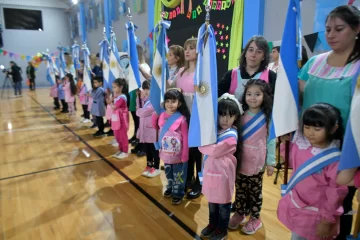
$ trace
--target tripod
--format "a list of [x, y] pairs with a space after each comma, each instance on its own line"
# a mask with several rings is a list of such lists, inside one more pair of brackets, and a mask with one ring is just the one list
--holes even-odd
[[1, 99], [3, 96], [5, 88], [9, 88], [14, 87], [12, 82], [9, 78], [7, 74], [6, 74], [4, 78], [4, 81], [1, 92]]
[[283, 169], [282, 166], [283, 165], [281, 161], [280, 152], [281, 141], [278, 137], [278, 141], [276, 145], [276, 150], [277, 152], [276, 157], [277, 163], [275, 167], [276, 171], [275, 179], [274, 180], [274, 184], [277, 184], [277, 182], [279, 175], [280, 171]]

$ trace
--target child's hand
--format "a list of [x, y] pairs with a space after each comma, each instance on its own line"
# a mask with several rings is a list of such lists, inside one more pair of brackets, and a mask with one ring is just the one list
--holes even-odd
[[285, 134], [287, 135], [280, 136], [279, 139], [282, 141], [280, 142], [290, 141], [290, 134]]
[[323, 220], [316, 226], [317, 230], [317, 236], [320, 238], [328, 238], [334, 235], [334, 231], [338, 230], [336, 229], [335, 224], [328, 222], [324, 220]]
[[111, 104], [111, 107], [114, 111], [116, 108], [117, 107], [113, 104]]
[[267, 165], [269, 166], [266, 167], [267, 173], [268, 176], [272, 176], [274, 171], [274, 166]]

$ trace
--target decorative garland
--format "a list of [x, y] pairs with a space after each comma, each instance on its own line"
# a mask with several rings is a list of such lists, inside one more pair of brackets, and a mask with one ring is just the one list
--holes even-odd
[[181, 1], [184, 1], [182, 0], [161, 0], [165, 7], [170, 8], [174, 8], [179, 5]]
[[[210, 0], [210, 5], [212, 10], [225, 10], [229, 8], [234, 4], [235, 0], [221, 0], [213, 1], [215, 0]], [[209, 0], [204, 0], [203, 5], [206, 6], [208, 1]]]

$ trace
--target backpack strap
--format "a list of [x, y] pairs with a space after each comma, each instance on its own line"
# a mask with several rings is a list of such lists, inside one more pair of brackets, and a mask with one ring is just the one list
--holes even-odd
[[260, 79], [266, 82], [267, 83], [269, 83], [269, 69], [267, 69], [263, 71], [260, 76]]
[[231, 81], [229, 90], [228, 92], [233, 95], [234, 94], [236, 89], [238, 85], [238, 77], [240, 74], [240, 70], [239, 68], [236, 68], [232, 69], [231, 77]]
[[159, 150], [162, 144], [162, 138], [163, 138], [165, 134], [175, 122], [178, 119], [183, 115], [179, 112], [176, 112], [170, 116], [165, 123], [162, 128], [159, 135], [159, 141], [154, 143], [156, 150]]
[[330, 148], [314, 156], [301, 165], [294, 173], [291, 178], [287, 185], [281, 185], [281, 195], [283, 196], [290, 192], [296, 185], [298, 183], [311, 175], [320, 171], [327, 166], [335, 162], [339, 161], [341, 153], [339, 149], [337, 148]]

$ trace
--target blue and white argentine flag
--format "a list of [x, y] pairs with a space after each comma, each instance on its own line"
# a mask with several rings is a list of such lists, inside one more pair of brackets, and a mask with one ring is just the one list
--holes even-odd
[[150, 101], [155, 110], [158, 115], [163, 111], [161, 105], [164, 101], [164, 97], [166, 89], [167, 73], [168, 72], [167, 65], [166, 57], [167, 51], [166, 34], [166, 30], [170, 27], [171, 23], [168, 21], [163, 21], [163, 20], [158, 23], [154, 29], [154, 32], [157, 33], [157, 45], [155, 55], [153, 62], [153, 78], [152, 83], [150, 87]]
[[66, 72], [65, 68], [66, 70], [66, 65], [64, 53], [64, 48], [61, 46], [58, 47], [59, 51], [59, 67], [58, 65], [60, 77], [62, 79], [64, 77], [65, 77]]
[[346, 129], [344, 141], [342, 149], [342, 152], [339, 165], [339, 170], [343, 170], [352, 168], [356, 168], [360, 166], [360, 106], [360, 68], [358, 72], [354, 77], [353, 82], [353, 89], [354, 89], [349, 119]]
[[[298, 65], [297, 63], [300, 52], [297, 46], [297, 29], [301, 28], [300, 9], [300, 0], [289, 0], [289, 5], [284, 29], [279, 62], [279, 68], [277, 73], [277, 77], [275, 89], [272, 118], [269, 136], [269, 140], [292, 132], [298, 129], [298, 76], [297, 78], [298, 70]], [[297, 26], [297, 17], [298, 21], [299, 28]], [[300, 48], [301, 50], [301, 43], [299, 43]], [[300, 35], [299, 39], [301, 39]]]
[[55, 71], [52, 59], [51, 58], [49, 55], [45, 55], [47, 62], [47, 80], [50, 84], [51, 86], [55, 84], [56, 80], [55, 79]]
[[140, 75], [139, 71], [138, 62], [138, 58], [136, 45], [136, 41], [135, 32], [136, 27], [130, 20], [129, 22], [125, 24], [127, 31], [127, 32], [128, 54], [130, 59], [130, 63], [128, 71], [128, 76], [129, 92], [130, 92], [137, 89], [141, 87]]
[[112, 84], [114, 80], [120, 77], [124, 77], [121, 70], [120, 63], [119, 64], [120, 59], [117, 46], [116, 47], [116, 42], [114, 34], [112, 37], [111, 44], [109, 60], [109, 64], [110, 70], [109, 74], [108, 87], [110, 89], [112, 89]]
[[99, 43], [100, 47], [100, 51], [99, 58], [100, 56], [100, 61], [102, 61], [102, 66], [104, 83], [104, 87], [105, 89], [108, 88], [109, 76], [110, 71], [109, 64], [109, 43], [107, 39], [104, 39]]
[[90, 64], [90, 56], [89, 58], [90, 52], [86, 45], [85, 44], [83, 50], [84, 64], [83, 79], [84, 85], [85, 83], [86, 88], [88, 91], [92, 89], [91, 79], [90, 74], [91, 69]]
[[[218, 104], [217, 74], [216, 47], [216, 39], [212, 26], [205, 23], [200, 28], [198, 33], [197, 52], [198, 56], [195, 76], [194, 80], [195, 88], [196, 89], [192, 109], [192, 115], [190, 120], [189, 133], [189, 140], [188, 138], [189, 147], [194, 147], [203, 146], [216, 143], [217, 139], [217, 118], [218, 112], [217, 108]], [[208, 36], [206, 39], [206, 33]]]

